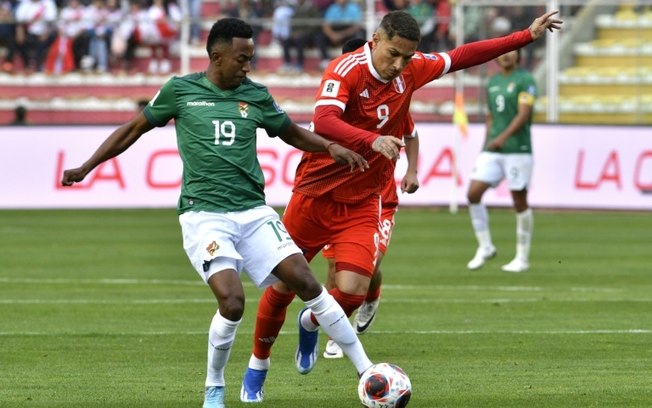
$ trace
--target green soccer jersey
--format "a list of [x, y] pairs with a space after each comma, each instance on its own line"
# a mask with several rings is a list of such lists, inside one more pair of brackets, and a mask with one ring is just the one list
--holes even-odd
[[174, 118], [178, 148], [183, 164], [182, 186], [177, 208], [179, 214], [190, 211], [226, 212], [247, 210], [265, 204], [264, 176], [257, 158], [256, 147], [256, 128], [263, 128], [272, 137], [282, 134], [290, 124], [290, 118], [275, 102], [266, 87], [246, 79], [235, 89], [222, 90], [206, 78], [205, 73], [195, 73], [182, 77], [174, 77], [165, 83], [144, 111], [146, 117], [154, 126], [163, 126]]
[[[506, 76], [501, 73], [494, 75], [489, 81], [487, 87], [487, 97], [488, 105], [492, 118], [492, 124], [484, 148], [486, 152], [488, 143], [496, 138], [511, 122], [517, 114], [519, 104], [526, 103], [533, 106], [537, 93], [536, 85], [532, 76], [524, 70], [517, 70]], [[530, 131], [532, 118], [530, 117], [526, 123], [511, 136], [507, 139], [500, 153], [532, 153], [531, 135]]]

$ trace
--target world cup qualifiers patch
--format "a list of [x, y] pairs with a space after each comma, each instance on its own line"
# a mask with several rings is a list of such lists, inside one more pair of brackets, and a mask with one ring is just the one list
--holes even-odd
[[282, 108], [276, 103], [276, 100], [275, 102], [274, 100], [273, 105], [275, 109], [278, 113], [282, 113], [284, 112]]
[[337, 97], [340, 85], [340, 81], [332, 80], [327, 80], [324, 85], [322, 91], [321, 96], [330, 97]]

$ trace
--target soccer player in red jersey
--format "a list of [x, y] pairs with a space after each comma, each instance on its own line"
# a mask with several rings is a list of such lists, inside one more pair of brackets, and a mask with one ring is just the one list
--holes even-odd
[[[297, 168], [293, 193], [283, 216], [283, 224], [309, 261], [328, 243], [335, 244], [336, 270], [336, 286], [330, 292], [349, 316], [364, 300], [375, 265], [378, 248], [378, 222], [380, 211], [380, 193], [387, 179], [393, 176], [398, 150], [404, 144], [396, 137], [403, 134], [412, 94], [417, 89], [445, 74], [484, 63], [512, 50], [520, 48], [543, 36], [546, 30], [559, 29], [562, 21], [552, 17], [558, 12], [549, 12], [535, 19], [529, 28], [502, 37], [465, 44], [448, 52], [426, 54], [416, 51], [420, 38], [419, 25], [407, 12], [395, 11], [384, 16], [377, 30], [361, 52], [345, 54], [333, 60], [325, 70], [316, 99], [312, 130], [363, 155], [371, 167], [366, 171], [353, 173], [333, 165], [326, 155], [315, 153], [304, 154]], [[263, 398], [263, 385], [270, 363], [271, 348], [284, 322], [287, 308], [295, 296], [284, 284], [276, 284], [267, 288], [260, 299], [254, 336], [254, 348], [241, 388], [241, 401], [260, 402]], [[299, 344], [295, 357], [296, 369], [303, 374], [310, 372], [316, 363], [318, 348], [318, 323], [308, 310], [302, 310], [298, 316]]]
[[[354, 326], [358, 334], [365, 333], [369, 328], [375, 319], [377, 309], [380, 299], [382, 279], [382, 271], [380, 266], [388, 248], [395, 223], [394, 218], [399, 202], [395, 180], [392, 176], [387, 181], [381, 192], [381, 212], [378, 225], [379, 235], [377, 260], [365, 299], [357, 311], [354, 321]], [[401, 182], [401, 191], [411, 194], [417, 191], [419, 184], [417, 176], [417, 165], [419, 150], [419, 141], [417, 132], [411, 115], [407, 114], [406, 130], [403, 139], [405, 143], [405, 151], [407, 159], [407, 168]], [[322, 256], [328, 260], [328, 272], [325, 286], [329, 290], [335, 287], [335, 277], [336, 271], [335, 250], [333, 245], [327, 244], [322, 250]], [[343, 352], [334, 340], [328, 339], [324, 353], [324, 358], [343, 358]], [[354, 52], [365, 45], [367, 41], [360, 39], [353, 39], [346, 42], [342, 48], [342, 53]]]

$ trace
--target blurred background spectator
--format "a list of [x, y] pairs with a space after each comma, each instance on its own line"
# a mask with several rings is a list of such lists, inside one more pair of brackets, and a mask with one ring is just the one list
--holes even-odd
[[409, 14], [413, 16], [419, 25], [421, 36], [421, 40], [417, 49], [425, 53], [433, 51], [435, 26], [435, 9], [429, 0], [410, 0], [405, 9]]
[[16, 28], [14, 17], [14, 5], [12, 1], [8, 0], [0, 0], [0, 44], [6, 48], [6, 52], [2, 64], [2, 71], [7, 72], [12, 72], [14, 65], [14, 57], [16, 46], [15, 42]]
[[[231, 17], [236, 17], [244, 20], [251, 25], [253, 32], [253, 39], [255, 43], [257, 43], [261, 32], [263, 28], [264, 6], [263, 2], [260, 0], [234, 0], [229, 0], [230, 2], [226, 4], [225, 15]], [[252, 61], [252, 68], [255, 68], [256, 62], [256, 57], [254, 54], [254, 58]]]
[[272, 37], [279, 42], [283, 51], [283, 64], [279, 71], [284, 73], [291, 72], [292, 68], [290, 50], [290, 45], [291, 40], [290, 36], [291, 32], [291, 20], [294, 13], [294, 8], [289, 4], [288, 0], [279, 0], [273, 14], [272, 21]]
[[296, 63], [293, 69], [297, 72], [303, 72], [305, 69], [305, 50], [316, 45], [316, 38], [321, 30], [322, 12], [314, 5], [312, 0], [298, 0], [291, 22], [290, 41], [284, 45], [288, 48], [284, 52], [290, 53], [293, 46], [296, 50]]
[[112, 11], [108, 6], [105, 0], [93, 0], [92, 4], [86, 8], [86, 26], [88, 42], [88, 52], [86, 56], [86, 62], [82, 61], [83, 67], [88, 70], [95, 68], [100, 73], [107, 72], [109, 68], [109, 50], [110, 38], [116, 22], [111, 21], [111, 15]]
[[[202, 0], [188, 0], [187, 2], [189, 10], [182, 10], [182, 15], [188, 15], [190, 20], [190, 44], [194, 46], [201, 45], [201, 17]], [[181, 4], [182, 8], [186, 3], [182, 1]]]
[[57, 35], [49, 50], [46, 61], [46, 72], [52, 74], [60, 74], [79, 69], [81, 65], [81, 60], [88, 52], [88, 38], [85, 23], [85, 8], [79, 0], [68, 0], [60, 12], [57, 21]]
[[57, 7], [53, 0], [22, 0], [17, 7], [15, 16], [17, 24], [16, 33], [16, 46], [25, 68], [29, 71], [43, 72], [44, 62], [50, 46], [56, 37], [56, 29]]
[[329, 6], [325, 13], [322, 25], [322, 30], [318, 34], [316, 39], [322, 60], [320, 64], [320, 68], [324, 68], [328, 65], [330, 58], [328, 51], [329, 47], [336, 47], [340, 48], [344, 43], [353, 38], [366, 38], [363, 26], [363, 15], [359, 4], [348, 0], [337, 0]]
[[25, 106], [19, 105], [14, 110], [14, 118], [10, 124], [12, 126], [25, 126], [29, 124], [26, 117], [27, 115], [27, 110]]

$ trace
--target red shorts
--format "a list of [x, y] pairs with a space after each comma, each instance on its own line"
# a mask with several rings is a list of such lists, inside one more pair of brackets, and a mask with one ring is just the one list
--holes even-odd
[[[395, 220], [394, 216], [398, 207], [383, 207], [382, 209], [378, 227], [379, 229], [379, 246], [378, 250], [384, 255], [386, 252], [390, 242]], [[336, 259], [335, 250], [332, 244], [329, 243], [322, 248], [322, 257], [329, 259]]]
[[380, 209], [380, 201], [379, 196], [372, 196], [360, 203], [354, 204], [347, 204], [333, 201], [329, 196], [313, 198], [294, 192], [283, 214], [283, 223], [296, 244], [303, 250], [305, 256], [309, 262], [327, 243], [337, 246], [335, 257], [338, 265], [345, 269], [371, 277], [375, 268], [376, 256], [380, 239], [378, 228]]

